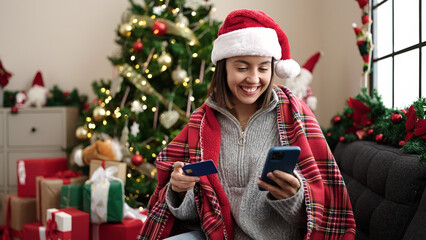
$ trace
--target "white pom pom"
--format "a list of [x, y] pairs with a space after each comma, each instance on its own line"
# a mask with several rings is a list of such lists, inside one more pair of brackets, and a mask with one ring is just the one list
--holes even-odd
[[276, 63], [275, 67], [275, 71], [277, 76], [284, 79], [288, 78], [292, 78], [297, 76], [300, 72], [300, 67], [298, 63], [292, 59], [289, 59], [285, 60], [281, 60]]
[[74, 156], [74, 163], [81, 167], [85, 166], [84, 165], [82, 154], [83, 150], [81, 149], [79, 149], [75, 151]]

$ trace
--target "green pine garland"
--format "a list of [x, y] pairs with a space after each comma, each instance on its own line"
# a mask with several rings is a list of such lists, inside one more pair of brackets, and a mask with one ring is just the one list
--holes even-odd
[[[405, 109], [389, 109], [385, 107], [380, 97], [375, 89], [373, 91], [373, 96], [368, 95], [366, 87], [360, 92], [354, 99], [363, 103], [367, 107], [371, 109], [365, 113], [365, 117], [370, 121], [357, 122], [354, 118], [360, 111], [349, 106], [347, 102], [342, 113], [335, 116], [331, 121], [331, 127], [327, 129], [323, 129], [324, 134], [331, 149], [334, 149], [338, 142], [351, 142], [359, 140], [368, 140], [390, 145], [394, 147], [401, 148], [404, 153], [419, 155], [419, 161], [426, 161], [426, 139], [423, 139], [422, 136], [414, 136], [406, 141], [405, 140], [407, 134], [406, 125], [409, 106]], [[426, 102], [426, 98], [420, 98], [411, 105], [414, 107], [417, 119], [425, 119]], [[419, 129], [417, 133], [422, 130]]]

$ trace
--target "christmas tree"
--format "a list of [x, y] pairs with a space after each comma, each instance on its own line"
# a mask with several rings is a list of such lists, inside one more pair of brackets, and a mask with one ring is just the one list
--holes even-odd
[[120, 52], [108, 57], [118, 72], [114, 80], [101, 80], [94, 82], [92, 86], [97, 98], [88, 111], [83, 111], [76, 134], [84, 146], [89, 145], [92, 137], [101, 132], [117, 139], [122, 147], [123, 159], [128, 165], [128, 171], [125, 189], [127, 203], [132, 207], [144, 207], [156, 185], [156, 170], [153, 164], [157, 155], [180, 131], [187, 122], [191, 112], [205, 101], [210, 80], [214, 67], [210, 59], [213, 43], [221, 23], [212, 19], [213, 7], [207, 0], [145, 0], [138, 3], [130, 0], [130, 7], [122, 15], [121, 23], [118, 25], [116, 42], [120, 48]]

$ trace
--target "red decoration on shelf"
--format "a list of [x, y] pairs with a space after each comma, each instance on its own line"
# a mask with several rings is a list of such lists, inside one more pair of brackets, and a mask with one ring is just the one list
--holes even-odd
[[372, 125], [371, 124], [371, 120], [368, 116], [372, 109], [359, 100], [353, 99], [354, 98], [349, 98], [347, 101], [348, 106], [354, 109], [353, 115], [354, 123], [358, 126], [362, 124], [364, 126]]
[[134, 155], [133, 155], [131, 159], [132, 163], [136, 166], [137, 166], [141, 165], [144, 161], [143, 156], [138, 153]]
[[380, 134], [376, 135], [375, 139], [377, 143], [382, 143], [384, 139], [383, 138], [383, 134]]
[[391, 117], [391, 119], [392, 123], [396, 124], [400, 123], [403, 119], [402, 115], [398, 113], [394, 113]]
[[341, 117], [339, 116], [337, 116], [333, 118], [333, 122], [336, 123], [337, 123], [341, 122]]
[[167, 30], [167, 24], [165, 22], [157, 20], [158, 21], [155, 21], [152, 27], [153, 33], [156, 35], [161, 36], [165, 34]]
[[343, 136], [342, 135], [339, 139], [340, 142], [344, 142], [345, 141], [345, 137]]
[[367, 131], [368, 135], [372, 135], [374, 132], [374, 130], [372, 129], [370, 129]]
[[133, 43], [132, 47], [136, 53], [140, 52], [143, 48], [143, 44], [139, 38], [137, 41]]
[[414, 136], [420, 136], [424, 139], [426, 139], [426, 120], [421, 118], [417, 119], [414, 106], [412, 105], [411, 105], [408, 112], [407, 117], [406, 125], [405, 127], [407, 131], [407, 133], [404, 140], [406, 142], [410, 140]]
[[3, 88], [8, 84], [9, 80], [9, 79], [12, 75], [11, 73], [6, 71], [6, 70], [3, 66], [1, 60], [0, 61], [0, 84], [1, 88]]

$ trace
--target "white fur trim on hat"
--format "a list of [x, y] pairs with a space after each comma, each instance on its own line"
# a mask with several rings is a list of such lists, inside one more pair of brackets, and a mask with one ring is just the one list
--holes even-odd
[[292, 59], [287, 59], [285, 60], [280, 60], [276, 63], [275, 68], [275, 72], [278, 77], [283, 78], [283, 79], [296, 77], [300, 72], [300, 67], [298, 63]]
[[276, 31], [270, 28], [256, 27], [251, 28], [245, 28], [222, 34], [215, 40], [213, 47], [211, 58], [212, 62], [215, 64], [220, 60], [237, 56], [270, 56], [277, 60], [281, 59], [281, 47], [279, 43]]

